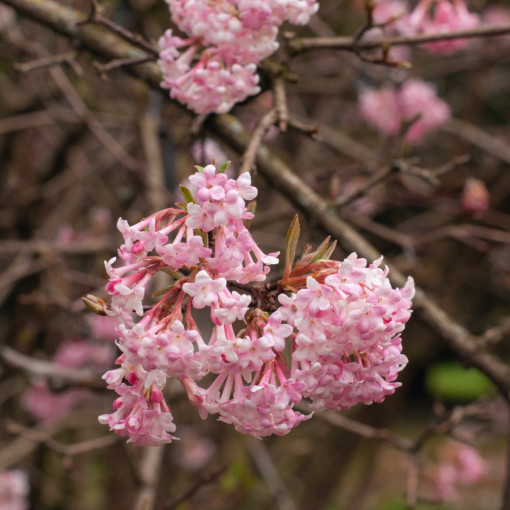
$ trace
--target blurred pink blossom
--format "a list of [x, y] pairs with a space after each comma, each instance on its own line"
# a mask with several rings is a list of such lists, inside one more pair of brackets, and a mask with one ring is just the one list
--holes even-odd
[[438, 128], [447, 121], [451, 114], [449, 106], [441, 99], [437, 95], [433, 86], [423, 81], [416, 79], [410, 79], [403, 84], [399, 90], [386, 86], [378, 90], [374, 89], [367, 89], [360, 95], [359, 102], [360, 112], [366, 120], [383, 134], [389, 136], [396, 136], [402, 129], [404, 122], [410, 123], [405, 134], [405, 139], [408, 143], [413, 145], [421, 143], [427, 134]]
[[[416, 6], [412, 13], [407, 17], [406, 24], [406, 32], [412, 34], [439, 34], [462, 30], [468, 30], [476, 27], [479, 23], [479, 17], [468, 10], [464, 0], [421, 0]], [[449, 53], [463, 48], [466, 44], [466, 39], [454, 39], [424, 44], [429, 51], [437, 53]]]
[[27, 498], [29, 490], [29, 484], [27, 475], [23, 472], [19, 470], [12, 470], [0, 472], [0, 510], [28, 510], [28, 505]]
[[448, 441], [441, 449], [439, 453], [439, 463], [433, 471], [431, 480], [436, 497], [442, 501], [452, 501], [457, 499], [460, 486], [466, 486], [477, 482], [482, 478], [486, 471], [486, 464], [476, 449], [467, 445], [453, 441]]
[[473, 178], [468, 178], [465, 183], [461, 198], [461, 211], [467, 215], [472, 215], [476, 217], [481, 217], [488, 210], [490, 202], [490, 194], [484, 182], [479, 179]]

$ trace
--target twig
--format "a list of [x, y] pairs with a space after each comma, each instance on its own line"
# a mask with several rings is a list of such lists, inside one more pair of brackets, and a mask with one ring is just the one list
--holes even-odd
[[297, 130], [309, 136], [314, 140], [319, 140], [319, 127], [314, 124], [307, 124], [299, 120], [292, 116], [289, 116], [287, 120], [288, 126]]
[[74, 51], [64, 53], [64, 54], [41, 58], [30, 62], [13, 64], [15, 69], [21, 72], [26, 73], [46, 68], [57, 65], [66, 64], [72, 67], [77, 74], [83, 74], [83, 72], [76, 61], [76, 52]]
[[351, 192], [345, 195], [338, 197], [333, 204], [337, 207], [343, 207], [351, 203], [358, 198], [364, 195], [373, 187], [387, 179], [389, 176], [398, 171], [398, 167], [393, 165], [388, 167], [384, 168], [377, 173], [372, 176], [364, 183], [359, 187]]
[[110, 250], [115, 247], [115, 242], [114, 244], [109, 236], [108, 238], [90, 239], [83, 241], [79, 241], [71, 243], [55, 242], [48, 240], [37, 240], [35, 239], [26, 241], [14, 240], [8, 240], [0, 241], [0, 254], [5, 253], [24, 253], [29, 254], [33, 253], [40, 254], [56, 254], [75, 255], [92, 254]]
[[106, 64], [100, 64], [96, 62], [95, 67], [101, 72], [108, 72], [115, 69], [142, 64], [155, 60], [155, 57], [146, 56], [148, 57], [138, 57], [121, 59], [117, 59], [110, 62]]
[[160, 474], [162, 460], [165, 449], [165, 445], [160, 445], [156, 447], [145, 447], [142, 460], [139, 466], [138, 473], [143, 485], [139, 490], [134, 506], [134, 510], [154, 510], [157, 490], [157, 485]]
[[407, 508], [410, 510], [415, 508], [418, 501], [418, 490], [419, 468], [419, 464], [418, 455], [412, 451], [408, 456], [407, 473], [406, 496], [406, 500]]
[[89, 0], [91, 5], [91, 10], [89, 16], [85, 19], [79, 22], [80, 26], [89, 23], [95, 23], [104, 26], [117, 35], [134, 45], [152, 54], [157, 57], [159, 54], [158, 50], [150, 43], [144, 40], [139, 34], [135, 34], [105, 17], [99, 14], [100, 6], [96, 0]]
[[55, 81], [62, 91], [79, 118], [83, 120], [100, 143], [122, 164], [132, 171], [138, 171], [140, 168], [138, 161], [129, 154], [126, 151], [109, 133], [97, 119], [91, 113], [61, 68], [51, 68], [50, 73]]
[[175, 499], [169, 504], [164, 507], [163, 510], [171, 510], [175, 509], [178, 505], [188, 500], [199, 490], [204, 486], [211, 483], [214, 483], [223, 473], [226, 470], [227, 466], [222, 466], [209, 474], [204, 476], [193, 485], [193, 486], [180, 496]]
[[288, 491], [280, 475], [269, 454], [265, 445], [261, 442], [250, 438], [249, 445], [249, 450], [252, 458], [259, 472], [266, 483], [271, 493], [276, 501], [276, 507], [280, 510], [296, 510], [297, 508]]
[[245, 172], [251, 172], [254, 167], [254, 162], [258, 151], [264, 137], [268, 131], [275, 123], [278, 119], [277, 109], [272, 109], [264, 115], [255, 128], [247, 145], [242, 157], [242, 163], [239, 171], [239, 175]]
[[9, 419], [7, 423], [7, 429], [10, 433], [19, 435], [35, 443], [40, 443], [44, 444], [50, 449], [67, 457], [71, 457], [110, 446], [121, 439], [117, 436], [112, 434], [72, 444], [64, 444], [52, 438], [52, 434], [41, 430], [26, 427]]
[[3, 361], [11, 366], [21, 369], [33, 375], [64, 381], [69, 384], [69, 383], [96, 389], [100, 388], [104, 388], [104, 383], [100, 380], [100, 375], [84, 369], [73, 369], [61, 366], [51, 362], [40, 360], [22, 354], [7, 346], [2, 346], [0, 349], [0, 357]]
[[490, 37], [502, 35], [510, 33], [510, 24], [504, 24], [500, 25], [480, 26], [472, 29], [430, 34], [421, 34], [405, 36], [397, 36], [358, 40], [354, 37], [332, 37], [300, 38], [292, 39], [287, 42], [290, 52], [294, 54], [316, 49], [332, 49], [352, 51], [356, 49], [364, 49], [387, 48], [400, 45], [418, 45], [424, 43], [450, 40], [464, 38]]
[[[315, 415], [336, 426], [354, 433], [362, 437], [370, 439], [374, 439], [386, 442], [403, 451], [410, 451], [413, 447], [413, 441], [396, 434], [387, 429], [383, 429], [375, 428], [348, 418], [341, 414], [328, 411], [324, 411]], [[302, 405], [298, 407], [308, 410], [310, 409]]]
[[273, 89], [275, 106], [278, 117], [278, 125], [281, 132], [285, 132], [287, 128], [289, 114], [288, 110], [285, 86], [285, 80], [283, 76], [277, 76], [273, 81]]
[[505, 337], [510, 334], [510, 315], [501, 319], [498, 325], [492, 327], [486, 330], [484, 334], [482, 335], [481, 340], [484, 346], [492, 346], [501, 341]]
[[510, 164], [510, 145], [488, 133], [476, 126], [460, 119], [450, 119], [446, 124], [441, 127], [442, 130], [464, 139], [488, 154]]

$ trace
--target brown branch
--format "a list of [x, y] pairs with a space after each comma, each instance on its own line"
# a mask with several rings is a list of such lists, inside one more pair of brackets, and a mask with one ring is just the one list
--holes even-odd
[[381, 170], [372, 176], [364, 183], [360, 187], [345, 195], [340, 196], [335, 200], [334, 205], [337, 207], [343, 207], [351, 203], [357, 199], [365, 195], [369, 190], [389, 177], [398, 171], [398, 166], [392, 165]]
[[26, 427], [16, 422], [10, 420], [6, 423], [8, 432], [19, 435], [35, 443], [43, 444], [52, 450], [65, 456], [70, 457], [100, 449], [110, 446], [120, 440], [119, 436], [110, 434], [101, 437], [72, 444], [65, 444], [53, 439], [51, 433], [41, 430]]
[[451, 134], [459, 137], [467, 141], [481, 150], [492, 156], [510, 164], [510, 145], [488, 133], [476, 126], [460, 119], [450, 119], [441, 129]]
[[135, 510], [153, 510], [155, 507], [155, 502], [157, 490], [157, 485], [161, 470], [165, 445], [160, 445], [156, 447], [145, 447], [143, 457], [138, 467], [138, 475], [142, 482], [142, 486], [139, 490], [134, 507]]
[[274, 79], [273, 84], [273, 89], [275, 106], [278, 116], [278, 125], [281, 132], [285, 132], [287, 128], [289, 114], [288, 109], [285, 85], [285, 80], [283, 76], [279, 76]]
[[109, 251], [117, 245], [109, 238], [88, 239], [90, 240], [69, 243], [55, 242], [48, 240], [30, 240], [26, 241], [14, 240], [8, 240], [0, 241], [0, 254], [5, 253], [21, 253], [54, 254], [77, 255], [92, 254], [103, 251]]
[[328, 37], [306, 38], [298, 38], [292, 39], [287, 42], [289, 50], [294, 54], [317, 49], [332, 49], [352, 51], [363, 49], [388, 48], [392, 46], [403, 45], [417, 45], [425, 43], [465, 38], [492, 37], [510, 33], [510, 24], [504, 24], [500, 25], [480, 26], [473, 29], [431, 34], [419, 34], [415, 35], [386, 37], [361, 40], [357, 40], [356, 37]]
[[52, 66], [66, 64], [72, 67], [77, 74], [82, 74], [82, 70], [77, 64], [75, 59], [77, 53], [74, 51], [64, 53], [64, 54], [41, 58], [30, 62], [14, 64], [14, 68], [19, 71], [25, 73], [47, 68]]
[[78, 369], [63, 367], [54, 363], [33, 358], [20, 353], [7, 346], [0, 347], [0, 358], [10, 366], [24, 370], [30, 374], [64, 382], [96, 389], [105, 387], [104, 382], [100, 379], [100, 375], [84, 369]]
[[238, 173], [251, 172], [254, 167], [257, 152], [261, 146], [262, 140], [269, 130], [275, 123], [278, 120], [279, 116], [277, 109], [272, 109], [263, 116], [256, 126], [248, 143], [247, 144], [242, 157], [242, 163]]
[[252, 459], [274, 498], [276, 502], [276, 507], [280, 510], [298, 510], [288, 490], [265, 445], [256, 439], [249, 438], [249, 449]]

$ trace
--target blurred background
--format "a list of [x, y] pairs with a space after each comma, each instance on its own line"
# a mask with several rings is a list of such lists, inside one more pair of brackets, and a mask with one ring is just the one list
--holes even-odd
[[[233, 172], [241, 166], [240, 156], [208, 130], [208, 125], [121, 69], [104, 69], [107, 61], [0, 3], [0, 447], [0, 471], [20, 470], [27, 477], [29, 509], [134, 509], [150, 473], [155, 473], [155, 508], [323, 510], [358, 509], [395, 510], [407, 508], [412, 492], [418, 501], [414, 508], [501, 509], [507, 451], [508, 408], [486, 376], [464, 364], [435, 330], [414, 313], [402, 337], [409, 364], [399, 377], [403, 386], [382, 404], [361, 406], [338, 414], [347, 420], [337, 422], [327, 412], [303, 423], [288, 436], [254, 440], [211, 418], [203, 422], [176, 387], [169, 387], [168, 398], [181, 440], [151, 453], [127, 444], [98, 423], [97, 415], [110, 412], [113, 396], [99, 379], [117, 357], [114, 323], [87, 312], [80, 298], [89, 293], [106, 299], [104, 261], [113, 257], [122, 240], [115, 223], [120, 216], [132, 223], [179, 200], [178, 187], [193, 171], [193, 165], [231, 159]], [[339, 213], [403, 273], [410, 276], [453, 318], [486, 341], [489, 349], [503, 360], [508, 360], [510, 277], [510, 66], [510, 36], [473, 39], [453, 53], [435, 53], [421, 47], [400, 47], [393, 60], [412, 62], [412, 69], [366, 62], [353, 53], [326, 49], [290, 56], [281, 34], [281, 50], [269, 59], [286, 65], [290, 78], [286, 85], [289, 112], [295, 123], [318, 129], [270, 129], [264, 141], [311, 188], [330, 201], [350, 197]], [[411, 77], [428, 82], [451, 110], [451, 117], [416, 143], [405, 141], [405, 128], [390, 136], [374, 124], [360, 105], [363, 95], [383, 88], [396, 91]], [[283, 251], [288, 225], [298, 210], [264, 178], [255, 175], [259, 196], [252, 232], [265, 252]], [[161, 0], [102, 1], [105, 17], [153, 42], [171, 25], [167, 5]], [[307, 27], [284, 27], [300, 36], [353, 35], [365, 21], [362, 1], [321, 0], [319, 12]], [[274, 103], [268, 73], [262, 69], [262, 92], [230, 111], [249, 133]], [[452, 495], [441, 492], [446, 466], [458, 468], [461, 456], [471, 454], [468, 467], [479, 467], [479, 475], [461, 480]], [[504, 2], [475, 0], [469, 10], [494, 23], [510, 23]], [[399, 438], [422, 439], [412, 455], [370, 429], [359, 429], [358, 423], [391, 431]], [[317, 246], [327, 234], [301, 214], [302, 235], [299, 250], [307, 243]], [[48, 378], [52, 367], [38, 361], [55, 363], [76, 374], [76, 378]], [[61, 4], [89, 12], [88, 0], [69, 0]], [[382, 122], [389, 114], [374, 103], [368, 109]], [[59, 65], [40, 66], [41, 59], [61, 55]], [[338, 247], [333, 257], [342, 260], [348, 253]], [[382, 172], [383, 176], [373, 187], [365, 186]]]

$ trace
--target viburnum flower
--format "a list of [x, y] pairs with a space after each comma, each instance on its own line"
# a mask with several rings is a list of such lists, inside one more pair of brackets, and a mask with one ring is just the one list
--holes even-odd
[[173, 34], [172, 30], [167, 30], [158, 42], [160, 53], [159, 65], [163, 73], [162, 87], [170, 89], [170, 96], [185, 104], [195, 112], [203, 114], [214, 112], [225, 113], [235, 104], [260, 91], [256, 70], [257, 64], [277, 50], [278, 27], [287, 20], [295, 24], [306, 24], [318, 8], [317, 0], [221, 0], [213, 2], [206, 0], [167, 0], [173, 22], [190, 38], [183, 39]]
[[[116, 362], [119, 367], [103, 375], [109, 387], [117, 393], [113, 413], [101, 415], [99, 421], [138, 446], [173, 442], [176, 429], [171, 411], [164, 398], [164, 389], [169, 378], [177, 379], [203, 419], [212, 414], [239, 431], [261, 438], [273, 434], [282, 435], [312, 416], [296, 410], [294, 406], [305, 397], [316, 410], [348, 408], [358, 403], [381, 402], [400, 385], [395, 379], [408, 361], [402, 352], [400, 335], [409, 317], [414, 287], [411, 278], [401, 290], [392, 288], [387, 277], [388, 270], [381, 267], [382, 258], [371, 264], [353, 253], [342, 262], [329, 259], [334, 248], [326, 241], [313, 254], [308, 247], [303, 256], [293, 264], [299, 228], [296, 218], [288, 232], [284, 277], [279, 282], [262, 284], [271, 266], [279, 263], [278, 253], [264, 253], [254, 240], [245, 222], [254, 218], [245, 202], [258, 196], [248, 172], [235, 179], [225, 176], [226, 164], [219, 169], [209, 164], [189, 177], [189, 188], [182, 187], [185, 203], [155, 213], [132, 226], [121, 220], [117, 223], [125, 242], [118, 251], [119, 265], [114, 258], [106, 264], [110, 280], [106, 288], [112, 299], [101, 311], [119, 320], [117, 344], [121, 352]], [[167, 274], [169, 284], [151, 295], [147, 288], [157, 273]], [[206, 310], [210, 318], [210, 333], [206, 335], [196, 324], [196, 310]]]

